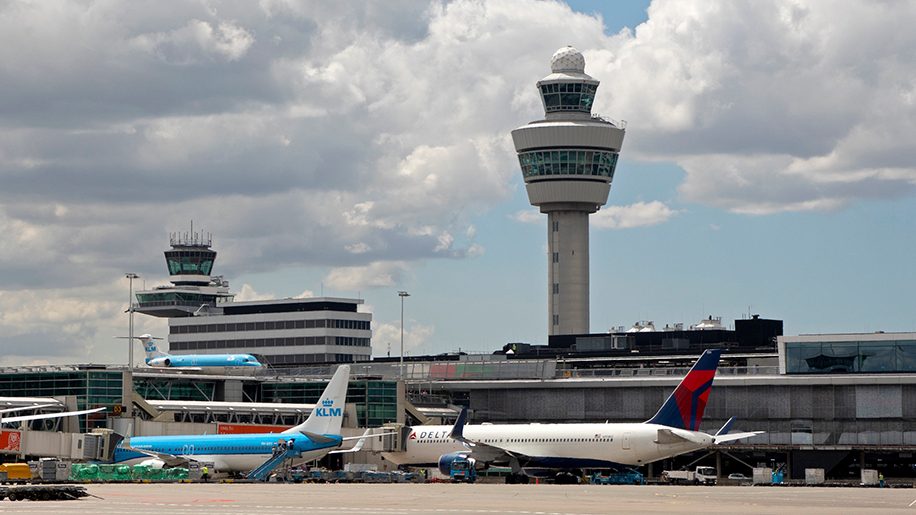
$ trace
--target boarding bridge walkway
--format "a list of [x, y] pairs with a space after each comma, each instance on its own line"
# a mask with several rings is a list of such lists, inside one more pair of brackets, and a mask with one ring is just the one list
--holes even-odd
[[249, 479], [261, 481], [266, 481], [272, 472], [283, 464], [287, 460], [302, 456], [300, 452], [294, 449], [287, 448], [282, 452], [276, 453], [271, 458], [255, 469], [249, 472], [246, 476]]

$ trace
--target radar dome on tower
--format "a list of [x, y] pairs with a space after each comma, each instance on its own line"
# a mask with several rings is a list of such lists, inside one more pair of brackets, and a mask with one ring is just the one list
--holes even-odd
[[583, 55], [578, 50], [571, 46], [566, 46], [556, 51], [553, 55], [550, 62], [551, 70], [554, 73], [571, 72], [584, 73], [585, 65], [585, 61]]

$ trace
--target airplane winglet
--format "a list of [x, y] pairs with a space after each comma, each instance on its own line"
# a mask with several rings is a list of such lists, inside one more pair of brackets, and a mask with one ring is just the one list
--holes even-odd
[[457, 441], [461, 442], [466, 443], [466, 440], [463, 435], [463, 428], [467, 421], [467, 408], [462, 408], [455, 423], [450, 432], [449, 437]]
[[727, 422], [718, 430], [714, 436], [726, 435], [737, 418], [733, 416], [734, 417], [729, 418]]

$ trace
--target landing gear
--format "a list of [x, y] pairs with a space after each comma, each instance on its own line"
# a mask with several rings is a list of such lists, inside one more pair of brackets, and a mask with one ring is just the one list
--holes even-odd
[[569, 472], [561, 472], [556, 474], [554, 481], [555, 484], [579, 484], [579, 478], [575, 475]]
[[511, 473], [505, 477], [506, 484], [529, 484], [529, 477], [524, 474], [519, 474]]

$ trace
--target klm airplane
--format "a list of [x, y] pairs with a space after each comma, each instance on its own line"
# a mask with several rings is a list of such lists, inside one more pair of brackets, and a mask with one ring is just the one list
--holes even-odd
[[172, 355], [159, 350], [154, 340], [161, 340], [161, 338], [154, 337], [149, 334], [145, 334], [134, 338], [139, 340], [143, 345], [146, 355], [145, 363], [150, 367], [163, 368], [182, 368], [188, 370], [194, 370], [203, 368], [258, 367], [263, 366], [255, 357], [249, 354], [202, 354]]
[[[349, 365], [341, 365], [337, 369], [312, 412], [305, 422], [280, 433], [209, 435], [151, 436], [135, 437], [123, 440], [115, 450], [113, 459], [114, 463], [132, 465], [136, 464], [151, 465], [155, 467], [187, 465], [190, 461], [213, 463], [213, 468], [217, 471], [250, 473], [279, 460], [292, 459], [295, 464], [323, 458], [327, 453], [354, 452], [360, 449], [368, 433], [360, 437], [343, 438], [340, 433], [350, 369]], [[337, 450], [345, 440], [361, 439], [353, 448], [345, 451]]]

